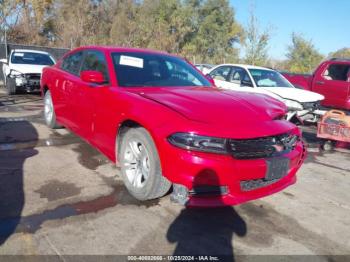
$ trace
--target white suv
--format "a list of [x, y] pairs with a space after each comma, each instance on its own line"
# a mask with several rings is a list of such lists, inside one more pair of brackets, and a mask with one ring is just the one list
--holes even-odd
[[6, 89], [8, 94], [12, 95], [19, 91], [24, 91], [28, 92], [40, 90], [40, 81], [42, 70], [45, 66], [50, 66], [56, 63], [55, 59], [47, 52], [32, 50], [20, 49], [16, 49], [11, 51], [8, 59], [0, 59], [0, 62], [3, 64], [2, 69], [4, 77], [4, 81]]

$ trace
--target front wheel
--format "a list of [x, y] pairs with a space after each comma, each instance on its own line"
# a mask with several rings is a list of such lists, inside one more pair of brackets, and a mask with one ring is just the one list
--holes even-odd
[[125, 185], [132, 196], [139, 200], [148, 200], [158, 198], [164, 195], [169, 191], [171, 184], [162, 174], [159, 156], [156, 147], [150, 134], [142, 127], [129, 129], [123, 136], [121, 143], [120, 154], [118, 158], [121, 165], [121, 175]]
[[17, 90], [16, 89], [16, 82], [14, 78], [6, 77], [6, 83], [5, 85], [7, 94], [10, 95], [15, 95]]
[[53, 104], [51, 94], [52, 93], [48, 90], [45, 94], [44, 99], [44, 115], [45, 121], [47, 126], [53, 129], [59, 128], [61, 127], [57, 122]]

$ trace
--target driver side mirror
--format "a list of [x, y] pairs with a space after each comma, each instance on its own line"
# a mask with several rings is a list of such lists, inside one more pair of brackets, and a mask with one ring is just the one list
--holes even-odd
[[96, 84], [101, 84], [106, 83], [106, 81], [103, 75], [100, 71], [93, 71], [87, 70], [89, 71], [83, 71], [80, 73], [80, 77], [82, 81], [89, 83]]
[[206, 74], [205, 76], [210, 83], [214, 86], [215, 86], [215, 84], [214, 80], [211, 76], [210, 74]]
[[1, 59], [0, 58], [0, 63], [7, 64], [7, 59], [5, 58]]

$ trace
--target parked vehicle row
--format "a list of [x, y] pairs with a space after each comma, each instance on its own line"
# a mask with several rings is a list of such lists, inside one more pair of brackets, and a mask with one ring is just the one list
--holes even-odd
[[214, 66], [207, 64], [198, 64], [194, 67], [181, 58], [160, 52], [140, 49], [99, 47], [77, 48], [66, 55], [57, 63], [51, 55], [45, 52], [20, 49], [12, 50], [8, 60], [2, 59], [5, 84], [8, 94], [14, 94], [18, 91], [34, 92], [41, 86], [45, 104], [45, 121], [50, 128], [66, 127], [83, 138], [120, 166], [123, 180], [130, 193], [140, 201], [160, 197], [173, 188], [172, 199], [183, 204], [198, 206], [238, 204], [277, 192], [295, 182], [295, 175], [305, 157], [305, 149], [300, 137], [300, 130], [290, 122], [317, 121], [321, 113], [319, 105], [350, 109], [350, 61], [333, 59], [322, 63], [312, 75], [292, 75], [261, 67], [247, 65], [225, 64]]
[[22, 49], [15, 49], [10, 52], [8, 59], [1, 59], [0, 61], [2, 64], [2, 71], [6, 90], [9, 95], [13, 95], [20, 91], [31, 92], [40, 90], [40, 79], [42, 70], [45, 66], [49, 66], [54, 65], [56, 61], [49, 53], [41, 51]]
[[45, 104], [45, 121], [49, 127], [56, 128], [62, 125], [68, 128], [83, 138], [120, 166], [122, 178], [129, 192], [140, 201], [161, 197], [173, 188], [172, 199], [185, 205], [202, 206], [234, 205], [275, 193], [294, 183], [296, 179], [296, 173], [305, 159], [305, 150], [299, 129], [293, 124], [283, 119], [288, 110], [283, 102], [262, 93], [235, 92], [214, 87], [210, 81], [196, 69], [182, 58], [165, 53], [141, 49], [102, 47], [93, 46], [79, 48], [68, 53], [56, 65], [44, 68], [41, 81], [41, 88]]
[[284, 73], [285, 77], [290, 80], [291, 83], [306, 90], [308, 90], [322, 94], [325, 98], [322, 102], [322, 106], [333, 108], [345, 110], [350, 110], [350, 60], [342, 59], [338, 59], [334, 58], [323, 62], [318, 66], [312, 75], [292, 74]]
[[208, 74], [214, 81], [217, 87], [238, 91], [266, 94], [286, 104], [288, 111], [286, 119], [290, 121], [298, 121], [302, 122], [306, 120], [316, 122], [319, 116], [318, 111], [320, 103], [324, 98], [322, 95], [312, 92], [296, 88], [277, 71], [266, 68], [248, 65], [226, 64], [222, 64], [211, 69]]

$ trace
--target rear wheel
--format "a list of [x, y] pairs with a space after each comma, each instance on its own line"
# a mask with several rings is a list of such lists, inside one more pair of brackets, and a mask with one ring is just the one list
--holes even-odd
[[152, 138], [148, 132], [143, 128], [139, 127], [130, 129], [124, 134], [122, 138], [119, 159], [121, 166], [121, 173], [124, 183], [131, 195], [132, 195], [139, 200], [148, 200], [158, 198], [164, 195], [169, 191], [171, 184], [162, 174], [159, 156]]
[[14, 78], [6, 77], [6, 86], [5, 84], [7, 94], [10, 95], [15, 95], [16, 93], [16, 82]]
[[45, 93], [44, 100], [44, 115], [45, 121], [47, 126], [53, 129], [60, 128], [61, 126], [57, 123], [54, 108], [50, 91], [49, 90]]
[[324, 151], [332, 151], [334, 148], [334, 142], [333, 142], [329, 140], [327, 141], [326, 141], [323, 143], [322, 148]]

